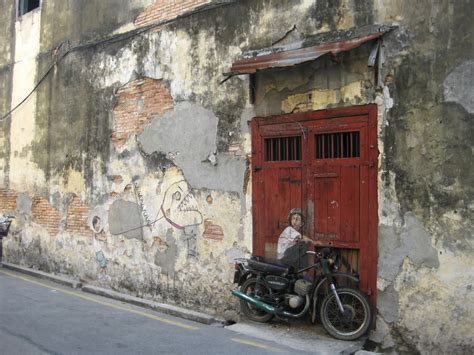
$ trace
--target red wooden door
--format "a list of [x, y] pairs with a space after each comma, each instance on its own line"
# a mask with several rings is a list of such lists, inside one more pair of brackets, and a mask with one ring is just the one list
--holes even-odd
[[364, 106], [254, 119], [252, 123], [253, 209], [254, 233], [254, 254], [275, 257], [278, 236], [287, 224], [287, 215], [290, 208], [301, 207], [307, 217], [305, 233], [313, 239], [331, 243], [339, 249], [350, 265], [351, 270], [360, 274], [360, 288], [367, 292], [375, 304], [377, 255], [377, 171], [378, 157], [377, 142], [376, 105]]

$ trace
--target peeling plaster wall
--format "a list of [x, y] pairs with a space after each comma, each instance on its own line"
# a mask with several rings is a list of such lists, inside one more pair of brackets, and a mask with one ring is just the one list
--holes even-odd
[[[139, 136], [138, 140], [145, 154], [149, 155], [155, 152], [162, 152], [168, 156], [174, 165], [181, 167], [183, 174], [194, 188], [205, 188], [213, 190], [231, 191], [243, 194], [243, 177], [245, 170], [245, 159], [226, 155], [217, 156], [217, 146], [216, 142], [218, 119], [212, 112], [194, 104], [185, 102], [176, 106], [174, 110], [154, 120], [144, 133]], [[168, 132], [160, 141], [155, 139], [162, 132]]]
[[[30, 186], [34, 188], [44, 186], [45, 180], [44, 174], [33, 161], [31, 148], [37, 128], [35, 124], [37, 92], [34, 92], [26, 102], [17, 110], [13, 112], [11, 116], [10, 139], [11, 150], [10, 155], [10, 167], [9, 176], [10, 184], [13, 189], [18, 190], [23, 186]], [[36, 58], [39, 52], [41, 17], [41, 12], [37, 9], [22, 16], [21, 20], [15, 22], [15, 49], [13, 73], [12, 103], [12, 107], [18, 105], [24, 98], [25, 94], [32, 91], [37, 80], [37, 65]]]
[[472, 75], [473, 41], [466, 31], [472, 31], [473, 25], [463, 28], [457, 25], [464, 22], [464, 13], [472, 10], [472, 4], [466, 1], [423, 2], [419, 4], [425, 15], [419, 16], [410, 12], [404, 2], [398, 1], [387, 7], [385, 2], [380, 2], [376, 8], [377, 20], [383, 22], [393, 19], [401, 25], [392, 45], [388, 42], [387, 68], [393, 76], [388, 84], [397, 103], [387, 116], [385, 132], [385, 153], [382, 159], [382, 181], [379, 240], [383, 244], [378, 249], [388, 257], [379, 256], [379, 288], [382, 296], [398, 300], [395, 307], [386, 307], [388, 314], [380, 313], [380, 320], [394, 326], [391, 332], [380, 330], [378, 335], [386, 348], [394, 345], [402, 334], [407, 346], [423, 352], [469, 352], [472, 347], [472, 308], [473, 294], [470, 289], [474, 278], [472, 256], [472, 226], [473, 177], [472, 152], [473, 116], [466, 95], [472, 97], [473, 90], [469, 80]]
[[12, 81], [14, 57], [15, 39], [14, 23], [15, 17], [15, 7], [10, 1], [4, 0], [0, 2], [0, 6], [3, 10], [0, 15], [0, 22], [5, 25], [0, 26], [0, 38], [2, 38], [0, 45], [0, 111], [2, 116], [0, 116], [0, 185], [9, 186], [10, 152], [9, 134], [11, 122], [8, 117], [2, 118], [11, 108], [12, 90], [13, 81]]
[[[250, 137], [247, 122], [251, 117], [374, 103], [378, 104], [379, 163], [378, 298], [377, 329], [370, 335], [381, 350], [458, 353], [472, 349], [473, 290], [474, 277], [472, 244], [473, 180], [472, 29], [470, 1], [423, 1], [415, 7], [408, 1], [281, 1], [269, 0], [226, 2], [221, 6], [200, 8], [196, 13], [143, 32], [135, 26], [137, 17], [157, 5], [151, 0], [92, 2], [88, 1], [45, 1], [41, 8], [16, 21], [14, 5], [1, 0], [0, 35], [10, 40], [0, 42], [0, 115], [15, 106], [50, 67], [52, 71], [29, 99], [0, 125], [0, 212], [14, 212], [18, 218], [4, 244], [6, 260], [56, 273], [62, 273], [123, 292], [222, 314], [236, 309], [237, 302], [230, 295], [234, 259], [252, 251], [251, 177], [249, 173]], [[370, 43], [338, 56], [337, 63], [328, 57], [298, 66], [261, 72], [256, 77], [256, 104], [248, 104], [249, 78], [237, 76], [221, 84], [222, 76], [243, 51], [293, 42], [315, 34], [375, 24], [399, 26], [384, 37], [385, 60], [381, 73], [383, 88], [376, 87], [374, 69], [367, 67]], [[187, 4], [189, 10], [208, 1]]]

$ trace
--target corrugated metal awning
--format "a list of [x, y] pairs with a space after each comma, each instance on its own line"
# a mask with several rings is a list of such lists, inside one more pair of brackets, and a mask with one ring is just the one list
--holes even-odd
[[341, 52], [349, 51], [358, 47], [367, 42], [380, 38], [386, 33], [394, 29], [394, 27], [380, 26], [372, 26], [353, 30], [333, 33], [325, 34], [327, 36], [316, 36], [302, 41], [279, 47], [266, 48], [245, 53], [242, 58], [233, 63], [229, 73], [223, 75], [230, 76], [244, 74], [252, 74], [260, 70], [291, 66], [314, 60], [326, 54], [336, 55]]

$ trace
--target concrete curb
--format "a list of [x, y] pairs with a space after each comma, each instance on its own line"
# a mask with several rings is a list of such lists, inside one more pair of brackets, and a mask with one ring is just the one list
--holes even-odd
[[45, 279], [63, 285], [76, 289], [80, 289], [82, 287], [82, 283], [77, 281], [60, 276], [58, 276], [47, 273], [37, 270], [28, 268], [6, 262], [2, 262], [4, 268], [23, 273], [32, 276], [42, 279]]
[[80, 282], [63, 277], [54, 275], [37, 270], [20, 266], [19, 265], [3, 262], [3, 267], [15, 271], [39, 278], [44, 279], [76, 289], [81, 289], [82, 291], [106, 297], [163, 313], [182, 318], [209, 325], [219, 325], [223, 326], [225, 322], [224, 320], [207, 314], [190, 310], [180, 307], [156, 302], [132, 296], [107, 289], [90, 285], [84, 285]]
[[257, 323], [249, 321], [243, 321], [226, 327], [226, 329], [241, 334], [268, 341], [272, 341], [299, 351], [303, 351], [323, 355], [330, 355], [334, 354], [341, 355], [348, 355], [353, 354], [363, 348], [365, 340], [364, 338], [353, 341], [338, 340], [328, 335], [321, 326], [311, 325], [302, 320], [301, 322], [295, 322], [291, 324], [279, 323]]
[[82, 285], [82, 291], [106, 297], [132, 304], [138, 306], [154, 310], [163, 313], [209, 325], [214, 324], [222, 324], [223, 326], [224, 321], [215, 317], [202, 313], [171, 305], [156, 302], [120, 293], [112, 290], [89, 285]]

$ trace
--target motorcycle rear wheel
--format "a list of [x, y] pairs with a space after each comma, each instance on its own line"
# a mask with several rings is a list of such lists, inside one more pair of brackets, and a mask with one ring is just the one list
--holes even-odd
[[[261, 310], [254, 306], [243, 300], [240, 300], [240, 306], [241, 310], [249, 319], [254, 321], [263, 323], [267, 322], [273, 318], [273, 315]], [[257, 290], [257, 278], [249, 278], [243, 283], [241, 287], [241, 291], [246, 294], [253, 297], [257, 295], [261, 297], [266, 294], [269, 294], [270, 292], [266, 286], [260, 283]]]
[[340, 299], [344, 309], [344, 314], [340, 311], [335, 297], [333, 293], [329, 293], [322, 301], [320, 312], [320, 319], [325, 330], [332, 336], [337, 339], [344, 340], [353, 340], [357, 339], [366, 333], [369, 329], [372, 317], [371, 308], [366, 296], [362, 292], [357, 289], [349, 288], [342, 288], [337, 290]]

